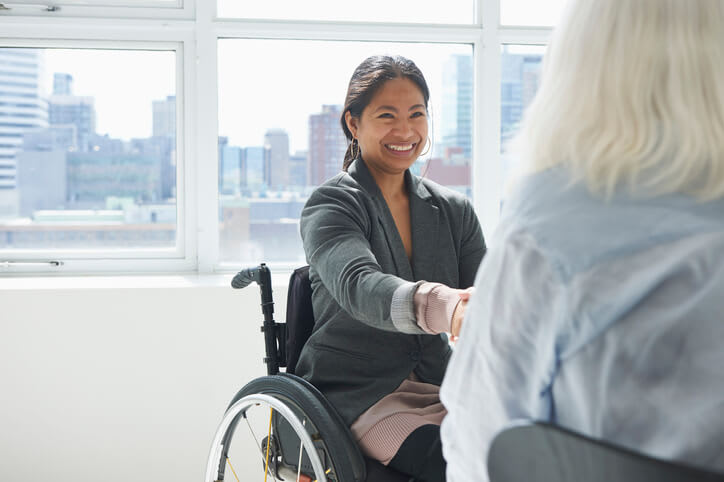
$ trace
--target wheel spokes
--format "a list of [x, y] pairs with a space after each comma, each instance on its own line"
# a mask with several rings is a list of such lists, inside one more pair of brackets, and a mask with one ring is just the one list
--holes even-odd
[[[262, 394], [253, 394], [239, 401], [227, 411], [215, 439], [224, 442], [212, 451], [222, 457], [216, 458], [219, 477], [207, 478], [208, 481], [223, 480], [223, 466], [232, 472], [235, 481], [255, 479], [254, 473], [258, 475], [258, 464], [255, 471], [250, 462], [260, 455], [265, 474], [264, 481], [295, 480], [324, 481], [338, 478], [326, 479], [333, 471], [330, 467], [327, 453], [319, 434], [311, 420], [299, 412], [299, 408], [289, 402]], [[244, 416], [247, 429], [235, 430], [240, 427], [234, 421], [234, 417]], [[256, 432], [267, 432], [266, 439], [257, 437]], [[251, 447], [258, 456], [249, 457]], [[216, 472], [212, 462], [208, 473]]]
[[269, 456], [271, 440], [271, 433], [273, 413], [273, 407], [270, 407], [269, 423], [268, 430], [267, 443], [265, 461], [265, 473], [264, 482], [268, 481], [267, 480], [267, 476], [269, 471]]

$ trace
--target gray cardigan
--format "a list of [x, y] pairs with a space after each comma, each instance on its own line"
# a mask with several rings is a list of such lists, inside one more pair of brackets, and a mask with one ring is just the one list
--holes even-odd
[[375, 181], [363, 161], [357, 159], [349, 168], [317, 188], [307, 202], [301, 216], [301, 232], [313, 290], [314, 330], [302, 352], [295, 372], [313, 384], [330, 400], [348, 425], [384, 396], [394, 391], [413, 370], [422, 381], [440, 385], [451, 353], [446, 335], [427, 335], [412, 322], [406, 323], [393, 313], [393, 306], [403, 303], [402, 312], [412, 313], [412, 295], [420, 281], [439, 282], [454, 288], [471, 287], [486, 248], [480, 226], [469, 200], [458, 193], [406, 172], [405, 181], [410, 197], [412, 236], [412, 262], [408, 259], [393, 218]]

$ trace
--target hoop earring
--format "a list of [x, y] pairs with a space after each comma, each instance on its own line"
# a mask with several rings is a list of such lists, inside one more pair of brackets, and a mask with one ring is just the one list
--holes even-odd
[[427, 136], [426, 140], [427, 142], [426, 149], [424, 152], [420, 153], [419, 157], [420, 157], [424, 156], [430, 152], [432, 144], [432, 142], [429, 136]]

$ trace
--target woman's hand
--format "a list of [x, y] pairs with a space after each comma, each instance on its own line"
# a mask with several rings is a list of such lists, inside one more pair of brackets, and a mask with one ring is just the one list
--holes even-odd
[[451, 336], [450, 340], [453, 342], [457, 341], [461, 330], [464, 317], [470, 295], [474, 292], [474, 287], [471, 287], [465, 290], [459, 290], [458, 294], [462, 300], [457, 305], [453, 313], [451, 324]]

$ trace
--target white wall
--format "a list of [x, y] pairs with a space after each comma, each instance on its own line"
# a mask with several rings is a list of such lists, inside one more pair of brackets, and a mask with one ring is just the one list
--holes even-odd
[[[263, 352], [259, 290], [255, 285], [241, 291], [229, 289], [227, 280], [201, 285], [190, 279], [149, 286], [131, 279], [97, 281], [90, 278], [69, 289], [64, 281], [38, 282], [22, 279], [0, 279], [0, 481], [110, 482], [147, 481], [202, 482], [212, 436], [230, 399], [243, 384], [266, 373], [262, 360]], [[286, 286], [274, 288], [277, 321], [284, 320]]]

